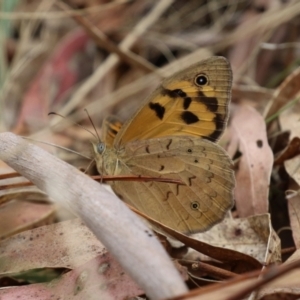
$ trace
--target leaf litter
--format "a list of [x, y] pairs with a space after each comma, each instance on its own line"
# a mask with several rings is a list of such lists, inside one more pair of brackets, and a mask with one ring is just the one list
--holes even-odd
[[[92, 130], [83, 109], [87, 108], [99, 132], [105, 115], [115, 114], [125, 121], [160, 79], [162, 74], [146, 75], [150, 70], [162, 68], [176, 59], [181, 59], [181, 68], [211, 55], [222, 55], [229, 58], [233, 66], [234, 84], [232, 94], [231, 115], [226, 133], [221, 143], [233, 159], [236, 178], [235, 206], [224, 221], [206, 232], [189, 237], [155, 224], [168, 238], [160, 238], [192, 292], [181, 297], [187, 298], [216, 297], [220, 299], [237, 299], [241, 295], [259, 299], [294, 299], [299, 297], [299, 272], [300, 218], [299, 197], [300, 173], [299, 122], [300, 118], [299, 97], [299, 24], [300, 4], [296, 1], [240, 1], [236, 3], [209, 1], [166, 1], [165, 11], [141, 26], [141, 35], [133, 34], [127, 48], [120, 44], [156, 5], [151, 1], [80, 1], [68, 0], [65, 7], [55, 1], [25, 1], [0, 11], [0, 18], [8, 24], [0, 58], [6, 62], [1, 78], [1, 132], [10, 131], [48, 141], [53, 141], [82, 153], [90, 153], [89, 143], [93, 138], [89, 133], [72, 126], [71, 119]], [[1, 191], [0, 222], [0, 250], [0, 273], [1, 299], [33, 298], [42, 299], [56, 296], [71, 299], [119, 299], [143, 295], [143, 290], [125, 273], [117, 262], [84, 224], [59, 206], [55, 206], [43, 195], [38, 195], [36, 191], [20, 189], [13, 193], [8, 189]], [[75, 166], [86, 168], [89, 163], [57, 148], [54, 154]], [[45, 277], [28, 280], [28, 274], [37, 269], [54, 271], [57, 278], [47, 283]], [[63, 120], [46, 116], [51, 111], [63, 112], [67, 118]], [[109, 48], [103, 43], [104, 37], [119, 47]], [[13, 287], [5, 284], [9, 277], [20, 284]], [[5, 186], [12, 182], [10, 178], [0, 181]], [[1, 175], [9, 169], [1, 163]], [[93, 166], [87, 172], [94, 174]], [[92, 30], [99, 35], [90, 36]], [[210, 281], [223, 281], [221, 285]]]

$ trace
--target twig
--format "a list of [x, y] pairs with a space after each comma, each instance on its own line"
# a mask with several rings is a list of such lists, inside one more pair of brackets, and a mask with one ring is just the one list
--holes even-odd
[[114, 195], [105, 189], [98, 183], [92, 180], [83, 173], [40, 148], [11, 133], [0, 133], [0, 159], [31, 181], [40, 189], [48, 194], [55, 202], [63, 204], [82, 218], [86, 224], [119, 262], [125, 270], [145, 291], [148, 296], [153, 299], [170, 298], [185, 293], [187, 289], [178, 272], [163, 248], [150, 229], [121, 201]]

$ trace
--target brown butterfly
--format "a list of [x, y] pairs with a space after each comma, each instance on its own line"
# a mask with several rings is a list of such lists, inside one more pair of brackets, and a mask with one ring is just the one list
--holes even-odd
[[232, 80], [232, 73], [228, 61], [222, 57], [212, 57], [196, 64], [163, 80], [161, 84], [129, 120], [123, 124], [115, 119], [109, 119], [104, 122], [103, 133], [103, 142], [93, 144], [98, 171], [108, 175], [137, 175], [178, 179], [186, 185], [170, 183], [155, 182], [115, 181], [111, 183], [113, 190], [126, 202], [152, 218], [176, 230], [187, 233], [197, 232], [206, 230], [223, 219], [226, 213], [233, 205], [233, 190], [235, 182], [230, 159], [224, 150], [216, 143], [223, 132], [228, 119], [228, 107], [230, 100]]

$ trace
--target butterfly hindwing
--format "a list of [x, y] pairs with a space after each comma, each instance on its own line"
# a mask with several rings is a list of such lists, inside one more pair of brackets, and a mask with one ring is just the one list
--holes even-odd
[[162, 177], [181, 180], [183, 184], [152, 182], [116, 181], [111, 185], [115, 192], [126, 202], [132, 205], [142, 212], [172, 228], [180, 231], [189, 233], [206, 230], [222, 219], [233, 204], [232, 192], [234, 185], [233, 171], [231, 169], [231, 161], [223, 149], [209, 141], [191, 137], [164, 137], [164, 138], [133, 142], [127, 144], [122, 149], [119, 156], [119, 174]]

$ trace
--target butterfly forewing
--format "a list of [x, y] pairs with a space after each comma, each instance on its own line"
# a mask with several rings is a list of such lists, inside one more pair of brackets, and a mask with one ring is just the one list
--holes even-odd
[[[183, 185], [170, 183], [148, 182], [129, 182], [115, 181], [112, 185], [113, 190], [125, 201], [156, 220], [179, 231], [188, 233], [204, 231], [223, 219], [226, 213], [233, 205], [233, 200], [232, 192], [234, 185], [233, 171], [231, 169], [231, 162], [223, 149], [209, 141], [191, 137], [164, 137], [164, 138], [133, 142], [126, 144], [119, 153], [118, 174], [150, 176], [177, 179], [183, 181]], [[111, 159], [104, 156], [104, 161]]]
[[171, 136], [184, 136], [184, 135], [201, 137], [216, 142], [224, 130], [228, 117], [228, 103], [230, 98], [232, 79], [232, 75], [229, 63], [224, 57], [213, 57], [192, 66], [187, 69], [172, 76], [171, 78], [165, 79], [155, 92], [147, 99], [145, 104], [124, 124], [116, 138], [114, 144], [117, 147], [130, 141], [139, 140], [144, 140], [158, 137]]

